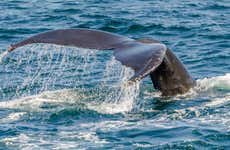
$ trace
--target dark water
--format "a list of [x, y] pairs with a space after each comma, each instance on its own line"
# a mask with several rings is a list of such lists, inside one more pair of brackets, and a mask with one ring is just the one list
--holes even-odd
[[30, 45], [22, 48], [4, 57], [0, 67], [0, 149], [145, 149], [230, 149], [230, 51], [229, 47], [230, 29], [230, 4], [228, 0], [213, 1], [185, 0], [142, 1], [138, 0], [114, 0], [108, 1], [100, 0], [81, 0], [77, 1], [45, 0], [41, 1], [37, 0], [26, 1], [22, 0], [1, 0], [0, 5], [0, 38], [1, 54], [12, 43], [40, 32], [63, 28], [93, 28], [120, 34], [134, 38], [148, 37], [158, 39], [168, 45], [183, 62], [198, 84], [195, 88], [185, 95], [168, 98], [161, 98], [158, 92], [153, 89], [149, 78], [132, 86], [124, 85], [125, 81], [132, 75], [132, 71], [113, 59], [111, 51], [105, 52], [44, 44]]

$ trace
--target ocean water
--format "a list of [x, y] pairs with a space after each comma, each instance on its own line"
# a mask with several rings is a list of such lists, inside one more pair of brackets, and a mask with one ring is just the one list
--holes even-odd
[[[228, 0], [211, 1], [189, 0], [159, 0], [153, 1], [147, 0], [143, 1], [139, 0], [80, 0], [76, 1], [72, 0], [0, 0], [0, 7], [0, 149], [61, 149], [166, 149], [230, 149], [230, 41], [230, 4]], [[36, 44], [25, 46], [9, 54], [5, 52], [9, 45], [32, 35], [49, 30], [67, 28], [79, 28], [77, 27], [103, 30], [127, 36], [135, 39], [147, 37], [157, 39], [166, 44], [181, 60], [197, 82], [197, 86], [186, 94], [165, 98], [161, 97], [159, 92], [153, 89], [151, 81], [147, 78], [141, 82], [128, 86], [126, 81], [134, 74], [132, 70], [121, 65], [112, 55], [112, 51], [99, 51], [45, 44]]]

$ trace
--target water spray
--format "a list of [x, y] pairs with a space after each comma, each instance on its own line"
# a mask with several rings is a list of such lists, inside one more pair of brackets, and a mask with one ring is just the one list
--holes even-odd
[[3, 58], [10, 52], [8, 50], [0, 54], [0, 65], [3, 61]]

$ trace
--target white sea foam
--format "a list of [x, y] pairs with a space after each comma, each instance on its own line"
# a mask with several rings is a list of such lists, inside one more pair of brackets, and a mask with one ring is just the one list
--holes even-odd
[[20, 118], [26, 114], [26, 112], [13, 112], [15, 113], [11, 113], [4, 118], [0, 119], [0, 123], [8, 123], [19, 120]]
[[216, 88], [220, 88], [230, 90], [230, 73], [227, 73], [226, 75], [209, 78], [199, 79], [197, 81], [197, 86], [194, 88], [199, 90], [202, 91], [206, 91], [210, 89]]
[[[52, 140], [47, 137], [40, 135], [26, 134], [22, 133], [22, 134], [17, 135], [13, 137], [10, 137], [4, 138], [0, 141], [3, 142], [8, 146], [17, 147], [20, 149], [30, 150], [37, 149], [44, 149], [44, 145], [52, 145], [53, 149], [62, 149], [64, 150], [73, 149], [79, 146], [78, 145], [75, 141], [66, 141], [64, 142], [62, 141], [58, 138], [54, 140]], [[34, 142], [35, 141], [37, 142]]]
[[220, 91], [225, 91], [225, 95], [230, 92], [230, 73], [228, 73], [222, 76], [218, 76], [209, 78], [198, 79], [196, 82], [196, 86], [194, 88], [190, 89], [190, 91], [182, 95], [177, 95], [177, 97], [182, 98], [188, 98], [200, 96], [207, 97], [213, 97], [224, 96], [222, 92]]
[[0, 102], [0, 108], [4, 108], [15, 109], [25, 111], [35, 112], [39, 111], [43, 111], [43, 109], [39, 106], [43, 106], [41, 105], [48, 102], [51, 103], [56, 103], [62, 105], [60, 104], [64, 102], [67, 103], [74, 103], [79, 99], [81, 95], [72, 91], [73, 90], [67, 90], [63, 89], [65, 90], [51, 91], [47, 91], [40, 94], [21, 98], [8, 101], [4, 101]]
[[226, 94], [221, 97], [214, 98], [211, 102], [207, 103], [206, 106], [211, 107], [216, 107], [224, 105], [230, 103], [230, 93], [228, 93]]
[[[223, 124], [224, 127], [228, 127], [229, 129], [230, 123], [230, 113], [228, 113], [220, 114], [219, 111], [224, 111], [228, 112], [228, 107], [227, 107], [230, 103], [230, 75], [229, 73], [227, 74], [222, 76], [218, 76], [210, 78], [206, 78], [197, 80], [197, 85], [187, 93], [183, 95], [179, 95], [175, 97], [176, 100], [179, 100], [178, 104], [180, 104], [180, 107], [176, 108], [170, 113], [167, 111], [164, 113], [160, 113], [160, 114], [154, 121], [178, 120], [187, 120], [186, 122], [194, 122], [191, 124], [195, 124], [195, 122], [199, 122], [205, 124]], [[190, 102], [187, 101], [193, 101], [191, 106]], [[192, 118], [190, 117], [194, 117], [193, 119], [189, 119], [187, 118]], [[172, 100], [174, 100], [174, 98], [173, 97]], [[203, 103], [202, 99], [204, 99]]]

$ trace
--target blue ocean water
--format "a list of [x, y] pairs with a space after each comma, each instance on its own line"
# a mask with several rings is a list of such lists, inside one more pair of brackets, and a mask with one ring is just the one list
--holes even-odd
[[0, 0], [0, 58], [10, 44], [40, 32], [56, 29], [69, 28], [86, 28], [97, 29], [116, 33], [137, 39], [146, 37], [160, 40], [175, 52], [197, 82], [197, 86], [186, 94], [168, 98], [160, 98], [160, 93], [152, 88], [152, 84], [149, 78], [132, 86], [125, 85], [126, 81], [133, 74], [132, 70], [123, 66], [112, 57], [112, 52], [90, 50], [46, 44], [36, 44], [25, 46], [2, 58], [0, 66], [0, 149], [113, 149], [230, 149], [230, 41], [230, 4], [228, 0], [211, 1], [187, 0], [163, 0], [153, 1], [147, 0], [143, 1], [139, 0], [80, 0], [76, 1], [70, 0], [29, 0]]

